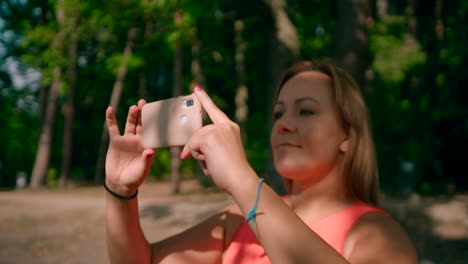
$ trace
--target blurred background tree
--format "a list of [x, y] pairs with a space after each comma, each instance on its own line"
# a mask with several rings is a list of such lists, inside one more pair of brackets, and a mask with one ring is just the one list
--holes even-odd
[[[128, 107], [140, 98], [153, 101], [191, 92], [195, 83], [204, 86], [219, 107], [240, 124], [248, 157], [255, 170], [279, 190], [281, 181], [272, 169], [269, 144], [273, 92], [282, 71], [297, 60], [308, 59], [332, 60], [352, 74], [361, 85], [370, 108], [379, 161], [382, 190], [388, 194], [407, 195], [413, 192], [428, 194], [467, 191], [465, 149], [468, 134], [467, 85], [467, 24], [468, 1], [366, 0], [301, 1], [295, 0], [236, 1], [140, 0], [94, 1], [60, 0], [50, 1], [2, 0], [0, 7], [0, 188], [14, 188], [18, 176], [25, 172], [31, 188], [101, 183], [104, 178], [103, 165], [108, 141], [103, 123], [106, 106], [113, 105], [117, 110], [117, 117], [122, 129]], [[150, 176], [160, 180], [173, 180], [173, 193], [178, 192], [180, 179], [197, 176], [197, 164], [192, 160], [180, 162], [176, 157], [178, 149], [158, 151]], [[204, 185], [210, 185], [206, 177], [198, 177]]]

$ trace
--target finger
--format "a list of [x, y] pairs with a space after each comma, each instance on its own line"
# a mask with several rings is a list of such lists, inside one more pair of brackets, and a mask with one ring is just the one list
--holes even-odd
[[113, 110], [113, 109], [110, 105], [106, 110], [106, 124], [109, 132], [109, 136], [112, 140], [112, 138], [120, 136], [120, 134], [114, 111]]
[[141, 113], [142, 115], [142, 109], [146, 102], [144, 99], [140, 99], [138, 102], [138, 107], [139, 111], [137, 123], [136, 129], [136, 133], [137, 135], [141, 135], [142, 131], [142, 118]]
[[201, 152], [193, 149], [192, 150], [190, 153], [193, 158], [198, 161], [199, 164], [202, 170], [206, 176], [210, 176], [210, 174], [207, 165], [205, 157]]
[[[197, 130], [195, 134], [191, 136], [187, 143], [184, 146], [180, 154], [180, 158], [182, 159], [186, 159], [192, 156], [193, 156], [196, 160], [198, 155], [203, 154], [201, 149], [200, 148], [200, 139], [205, 137], [209, 132], [210, 131], [215, 128], [213, 124], [208, 125], [204, 126], [203, 127]], [[195, 156], [192, 155], [197, 155]]]
[[127, 121], [126, 120], [125, 130], [124, 134], [135, 134], [136, 132], [136, 128], [138, 120], [139, 111], [137, 106], [133, 105], [129, 108], [128, 112]]
[[138, 166], [139, 167], [134, 170], [141, 171], [142, 171], [142, 175], [139, 175], [137, 185], [139, 186], [147, 177], [150, 171], [152, 162], [153, 162], [154, 150], [152, 149], [144, 149], [140, 157], [140, 161], [138, 162]]
[[210, 176], [210, 174], [205, 161], [204, 160], [200, 160], [199, 163], [200, 166], [202, 170], [206, 176]]
[[192, 155], [191, 146], [190, 147], [191, 141], [189, 141], [183, 148], [181, 152], [180, 153], [179, 157], [182, 159], [187, 159]]
[[145, 149], [143, 152], [141, 157], [142, 157], [144, 164], [145, 168], [144, 171], [144, 175], [146, 175], [148, 174], [151, 167], [151, 165], [153, 161], [154, 152], [156, 152], [152, 149]]
[[203, 160], [205, 159], [203, 154], [199, 149], [191, 147], [187, 145], [186, 144], [180, 154], [180, 158], [183, 159], [188, 159], [191, 155], [194, 159], [199, 160]]
[[213, 123], [218, 123], [230, 121], [230, 120], [214, 103], [208, 95], [203, 89], [198, 86], [196, 86], [194, 90], [197, 97], [203, 107], [209, 116]]
[[145, 160], [152, 161], [155, 151], [154, 149], [145, 149], [142, 153], [142, 158]]
[[186, 144], [183, 148], [181, 152], [180, 153], [179, 157], [182, 159], [186, 159], [190, 157], [190, 153], [188, 144]]
[[183, 148], [179, 156], [182, 159], [188, 159], [191, 155], [194, 159], [199, 160], [205, 160], [205, 158], [203, 152], [201, 151], [199, 142], [196, 135], [194, 135]]

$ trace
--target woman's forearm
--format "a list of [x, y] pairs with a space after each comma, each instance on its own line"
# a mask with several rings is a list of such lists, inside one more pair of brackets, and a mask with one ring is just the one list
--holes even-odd
[[[258, 204], [255, 219], [253, 226], [253, 231], [264, 248], [272, 263], [348, 263], [345, 259], [307, 226], [281, 199], [269, 186], [263, 184], [260, 190]], [[232, 193], [234, 199], [246, 217], [247, 217], [255, 202], [257, 188], [259, 181], [257, 177], [249, 177], [253, 181], [243, 183], [242, 187]]]
[[121, 200], [106, 192], [106, 231], [108, 251], [111, 263], [151, 263], [151, 250], [149, 244], [144, 236], [139, 222], [138, 205], [137, 197], [131, 200]]

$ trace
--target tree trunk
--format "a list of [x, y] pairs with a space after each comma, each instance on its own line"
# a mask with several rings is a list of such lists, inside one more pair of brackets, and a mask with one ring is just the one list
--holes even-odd
[[142, 99], [146, 98], [147, 94], [147, 75], [145, 69], [141, 69], [143, 70], [139, 73], [139, 78], [138, 87], [139, 85], [138, 91], [138, 95], [140, 99]]
[[367, 23], [370, 16], [370, 5], [369, 0], [341, 0], [337, 2], [337, 16], [335, 38], [336, 43], [335, 56], [337, 65], [339, 66], [353, 77], [361, 87], [364, 87], [365, 81], [365, 72], [368, 59], [368, 48]]
[[[148, 83], [148, 76], [147, 72], [148, 70], [148, 66], [145, 62], [145, 64], [143, 68], [139, 74], [139, 88], [138, 90], [139, 98], [145, 98], [147, 97]], [[152, 23], [151, 21], [148, 17], [145, 23], [144, 40], [143, 44], [146, 48], [147, 44], [147, 42], [151, 36], [152, 32]]]
[[299, 40], [296, 28], [287, 15], [286, 8], [287, 4], [285, 0], [265, 0], [265, 2], [271, 9], [273, 16], [275, 24], [275, 37], [280, 45], [284, 46], [292, 55], [288, 56], [290, 60], [298, 55], [299, 55]]
[[435, 15], [436, 19], [435, 28], [436, 35], [439, 42], [442, 42], [444, 38], [444, 32], [443, 13], [443, 1], [441, 0], [436, 0]]
[[245, 82], [245, 57], [246, 43], [243, 38], [244, 26], [244, 22], [241, 20], [236, 20], [234, 23], [235, 39], [236, 47], [235, 56], [237, 79], [237, 86], [235, 100], [236, 108], [235, 117], [241, 131], [241, 136], [245, 144], [246, 141], [246, 130], [245, 126], [248, 113], [248, 107], [247, 103], [248, 99], [248, 89]]
[[[299, 44], [297, 30], [287, 16], [286, 9], [286, 2], [283, 0], [265, 0], [266, 4], [271, 8], [275, 24], [275, 26], [270, 39], [270, 46], [271, 54], [269, 63], [271, 76], [269, 76], [268, 95], [269, 100], [268, 107], [270, 113], [269, 117], [272, 117], [274, 91], [282, 74], [293, 62], [299, 53]], [[277, 193], [282, 194], [285, 192], [282, 179], [275, 170], [270, 150], [267, 165], [268, 182]], [[272, 125], [272, 119], [268, 117], [268, 129], [271, 129]]]
[[77, 22], [76, 11], [72, 9], [70, 16], [71, 28], [69, 49], [68, 53], [69, 57], [69, 62], [67, 71], [68, 81], [68, 90], [67, 101], [62, 110], [64, 117], [64, 127], [63, 150], [61, 174], [59, 180], [59, 186], [63, 188], [66, 186], [67, 182], [70, 177], [71, 173], [72, 150], [73, 138], [74, 108], [74, 101], [76, 85], [77, 67], [77, 56], [78, 48], [76, 28]]
[[[177, 42], [175, 45], [174, 68], [174, 79], [173, 96], [176, 97], [182, 95], [183, 61], [183, 53], [181, 40], [177, 40]], [[171, 157], [171, 194], [175, 194], [179, 193], [180, 189], [181, 175], [181, 161], [180, 157], [181, 147], [173, 147], [170, 149]], [[181, 23], [183, 14], [180, 10], [175, 13], [174, 19], [176, 25]]]
[[[202, 67], [200, 61], [200, 53], [201, 45], [197, 34], [197, 29], [195, 29], [194, 38], [191, 49], [192, 60], [191, 65], [191, 71], [193, 79], [191, 86], [192, 92], [196, 84], [202, 87], [206, 90], [209, 89], [205, 85], [205, 79], [203, 73]], [[198, 180], [202, 187], [208, 187], [213, 186], [213, 182], [212, 182], [211, 178], [205, 176], [200, 166], [198, 165], [195, 173]], [[203, 114], [206, 115], [206, 113]]]
[[[56, 107], [57, 99], [61, 81], [61, 67], [57, 64], [53, 70], [52, 84], [48, 93], [47, 105], [45, 111], [44, 120], [42, 121], [41, 132], [39, 139], [37, 151], [30, 182], [30, 186], [35, 189], [43, 186], [44, 182], [49, 166], [51, 149], [53, 128], [55, 119]], [[61, 50], [61, 48], [64, 32], [63, 32], [64, 12], [64, 0], [59, 0], [57, 3], [57, 17], [58, 31], [54, 38], [51, 48], [58, 50]]]
[[417, 20], [415, 16], [415, 0], [409, 0], [408, 3], [406, 12], [408, 24], [408, 29], [409, 33], [413, 36], [416, 36], [417, 26]]
[[39, 124], [41, 128], [43, 127], [45, 119], [47, 106], [47, 102], [49, 94], [50, 86], [41, 85], [40, 89], [39, 100]]
[[[137, 35], [137, 28], [133, 27], [129, 29], [128, 34], [127, 40], [124, 51], [121, 63], [119, 67], [116, 79], [114, 83], [111, 96], [109, 105], [117, 112], [118, 107], [123, 87], [123, 84], [127, 74], [128, 66], [128, 62], [132, 54], [133, 45]], [[101, 141], [99, 153], [96, 170], [95, 177], [95, 183], [103, 183], [104, 179], [104, 173], [106, 153], [107, 148], [109, 139], [108, 131], [105, 123], [104, 123], [101, 137]]]
[[[388, 0], [377, 0], [376, 6], [377, 8], [377, 14], [379, 18], [383, 18], [388, 15]], [[413, 0], [409, 0], [409, 3], [413, 2], [411, 1]]]
[[[197, 35], [197, 31], [195, 29], [195, 37], [193, 42], [192, 45], [191, 51], [192, 55], [191, 70], [193, 78], [194, 78], [193, 83], [199, 85], [205, 89], [205, 82], [201, 65], [200, 60], [200, 42]], [[192, 89], [195, 87], [191, 87]]]

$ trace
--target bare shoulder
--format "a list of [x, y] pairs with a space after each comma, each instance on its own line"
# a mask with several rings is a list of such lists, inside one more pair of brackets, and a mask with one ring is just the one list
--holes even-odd
[[345, 241], [344, 248], [344, 256], [352, 263], [418, 263], [415, 249], [407, 234], [400, 224], [389, 216], [381, 213], [369, 213], [360, 218], [352, 227]]

